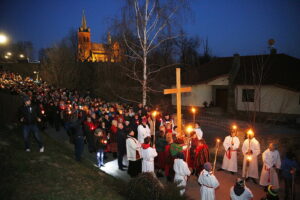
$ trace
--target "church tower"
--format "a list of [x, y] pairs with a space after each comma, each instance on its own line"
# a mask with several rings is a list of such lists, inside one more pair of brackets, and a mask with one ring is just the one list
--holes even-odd
[[78, 31], [78, 37], [77, 56], [77, 60], [82, 62], [87, 61], [89, 61], [91, 58], [91, 41], [90, 28], [87, 27], [87, 24], [85, 14], [83, 9], [82, 21], [81, 22], [81, 26]]

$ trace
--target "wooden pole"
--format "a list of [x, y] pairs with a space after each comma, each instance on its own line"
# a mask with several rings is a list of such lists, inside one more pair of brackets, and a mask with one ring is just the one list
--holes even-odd
[[[181, 96], [180, 92], [178, 92], [176, 93], [177, 103], [177, 126], [178, 132], [181, 136], [183, 133], [182, 134], [182, 129], [181, 112]], [[176, 83], [177, 91], [180, 91], [181, 87], [181, 70], [180, 68], [176, 68]]]
[[212, 169], [213, 173], [214, 173], [214, 172], [216, 165], [217, 156], [219, 147], [219, 143], [220, 141], [221, 140], [217, 139], [216, 144], [216, 149], [214, 161], [213, 166], [213, 171]]

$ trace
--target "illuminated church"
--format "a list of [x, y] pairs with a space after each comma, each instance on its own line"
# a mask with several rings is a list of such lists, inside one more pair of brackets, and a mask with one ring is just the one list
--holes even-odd
[[90, 29], [91, 28], [87, 27], [87, 24], [84, 12], [83, 11], [81, 26], [78, 31], [78, 36], [77, 57], [77, 61], [82, 62], [121, 62], [120, 46], [118, 42], [112, 42], [110, 34], [108, 32], [107, 40], [107, 44], [95, 43], [91, 42], [91, 34]]

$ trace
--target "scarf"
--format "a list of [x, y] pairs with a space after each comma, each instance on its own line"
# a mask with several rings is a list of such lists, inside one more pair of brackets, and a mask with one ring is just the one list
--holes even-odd
[[150, 146], [150, 144], [142, 144], [142, 148], [145, 149], [149, 148]]

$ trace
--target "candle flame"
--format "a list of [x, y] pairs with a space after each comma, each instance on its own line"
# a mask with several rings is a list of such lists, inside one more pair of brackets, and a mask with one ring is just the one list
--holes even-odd
[[247, 131], [247, 135], [254, 135], [254, 133], [252, 129], [250, 129]]
[[237, 128], [237, 126], [236, 125], [232, 125], [232, 129], [236, 130]]
[[191, 133], [193, 131], [193, 127], [192, 126], [188, 126], [186, 129], [187, 133]]
[[246, 157], [247, 161], [251, 161], [252, 160], [252, 156], [251, 155], [247, 155]]
[[152, 114], [153, 117], [157, 117], [155, 116], [159, 113], [157, 111], [153, 111]]
[[216, 141], [217, 141], [218, 144], [220, 141], [219, 137]]
[[191, 109], [192, 113], [195, 113], [196, 111], [196, 110], [193, 106]]

